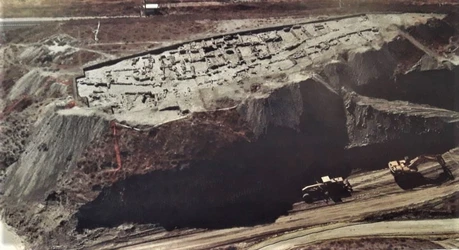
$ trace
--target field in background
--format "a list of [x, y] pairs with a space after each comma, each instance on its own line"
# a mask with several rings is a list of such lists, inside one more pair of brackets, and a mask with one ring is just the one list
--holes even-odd
[[[456, 0], [352, 0], [263, 0], [204, 0], [198, 1], [186, 0], [176, 1], [159, 0], [152, 1], [163, 5], [162, 14], [185, 14], [198, 11], [203, 13], [212, 12], [226, 11], [226, 15], [230, 15], [236, 12], [258, 13], [261, 12], [293, 12], [322, 9], [337, 8], [391, 8], [401, 5], [435, 5], [439, 6], [447, 4], [458, 4]], [[140, 10], [141, 0], [116, 0], [114, 1], [102, 0], [0, 0], [1, 17], [53, 17], [76, 16], [108, 16], [131, 15], [140, 15]]]

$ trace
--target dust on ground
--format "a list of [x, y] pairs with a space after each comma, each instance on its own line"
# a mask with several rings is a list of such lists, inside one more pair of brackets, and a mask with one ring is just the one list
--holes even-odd
[[421, 239], [403, 238], [359, 238], [357, 239], [351, 239], [337, 240], [329, 241], [307, 246], [294, 248], [292, 249], [299, 250], [311, 250], [328, 249], [332, 250], [353, 249], [397, 249], [401, 250], [416, 249], [438, 249], [443, 247], [428, 240]]

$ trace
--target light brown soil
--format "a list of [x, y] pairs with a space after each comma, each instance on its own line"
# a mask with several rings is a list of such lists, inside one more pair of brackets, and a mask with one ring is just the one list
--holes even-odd
[[365, 238], [361, 239], [349, 239], [328, 241], [313, 245], [295, 248], [295, 250], [312, 250], [327, 249], [331, 250], [364, 249], [397, 249], [401, 250], [410, 249], [438, 249], [442, 248], [440, 245], [433, 243], [428, 240], [419, 239], [403, 238]]
[[[301, 9], [297, 11], [292, 11], [288, 8], [263, 12], [259, 10], [245, 10], [235, 13], [224, 13], [224, 11], [216, 11], [212, 13], [181, 15], [160, 16], [143, 19], [120, 19], [101, 21], [101, 29], [99, 47], [92, 49], [106, 51], [115, 54], [122, 53], [128, 50], [135, 50], [140, 51], [149, 46], [158, 46], [157, 43], [175, 40], [188, 39], [195, 35], [210, 32], [214, 29], [213, 22], [207, 20], [217, 18], [220, 14], [222, 18], [229, 18], [266, 17], [271, 15], [278, 16], [288, 15], [289, 13], [299, 15], [301, 14]], [[93, 37], [92, 31], [97, 25], [97, 21], [73, 21], [65, 23], [51, 23], [21, 30], [12, 31], [7, 34], [8, 42], [19, 43], [30, 43], [37, 42], [53, 34], [60, 33], [67, 33], [74, 37], [82, 39], [81, 45], [88, 47]], [[365, 239], [364, 243], [368, 245], [367, 249], [375, 249], [388, 248], [391, 243], [394, 247], [396, 243], [405, 244], [413, 249], [426, 248], [430, 248], [426, 241], [401, 242], [397, 239]], [[94, 55], [86, 52], [82, 52], [75, 58], [80, 58], [79, 65], [70, 65], [77, 67], [84, 63], [92, 60]], [[22, 75], [20, 68], [12, 71], [7, 76], [7, 80], [12, 83], [18, 76]], [[348, 240], [343, 243], [343, 247], [349, 246], [348, 249], [357, 249], [354, 247], [363, 242]], [[375, 207], [381, 205], [375, 199], [371, 201]], [[116, 43], [117, 41], [121, 44], [110, 44], [105, 47], [102, 43]], [[367, 202], [359, 205], [366, 208], [369, 206]], [[336, 209], [329, 214], [334, 214], [341, 209]], [[138, 43], [144, 41], [147, 43], [140, 45]], [[392, 187], [389, 187], [391, 192], [395, 192]], [[387, 183], [384, 183], [383, 187], [388, 187]], [[438, 248], [437, 245], [431, 248]], [[68, 81], [72, 81], [69, 76]], [[327, 208], [333, 210], [333, 207]], [[319, 217], [323, 216], [321, 212]], [[303, 226], [300, 222], [298, 225]]]
[[423, 218], [421, 219], [446, 218], [459, 218], [459, 191], [443, 199], [438, 201], [429, 203], [421, 207], [417, 208], [410, 208], [404, 209], [400, 211], [396, 211], [376, 214], [369, 216], [364, 220], [369, 221], [380, 221], [399, 220], [416, 219]]

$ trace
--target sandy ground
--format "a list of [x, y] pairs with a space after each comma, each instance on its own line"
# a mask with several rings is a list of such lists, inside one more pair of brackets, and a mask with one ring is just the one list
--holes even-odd
[[450, 238], [452, 239], [448, 239], [436, 241], [434, 242], [440, 245], [446, 249], [458, 249], [459, 247], [459, 238]]
[[[362, 173], [351, 176], [350, 181], [356, 191], [354, 196], [339, 204], [329, 204], [319, 203], [311, 205], [307, 205], [301, 202], [296, 204], [288, 216], [281, 217], [275, 223], [247, 228], [235, 228], [211, 231], [207, 230], [195, 230], [187, 231], [178, 229], [177, 236], [170, 237], [164, 232], [147, 233], [132, 237], [126, 242], [115, 242], [115, 238], [92, 248], [92, 244], [87, 245], [88, 249], [200, 249], [237, 244], [244, 248], [252, 245], [256, 242], [263, 245], [263, 240], [294, 231], [298, 231], [301, 236], [316, 226], [322, 229], [321, 225], [333, 223], [331, 228], [338, 226], [357, 227], [359, 232], [364, 232], [364, 228], [357, 224], [341, 224], [345, 223], [360, 223], [365, 217], [392, 211], [402, 210], [411, 207], [415, 208], [434, 201], [440, 200], [456, 192], [459, 187], [458, 179], [439, 186], [430, 186], [417, 188], [409, 191], [402, 190], [394, 183], [393, 178], [386, 169]], [[209, 34], [250, 28], [260, 25], [269, 25], [281, 21], [274, 19], [256, 19], [261, 23], [251, 22], [245, 19], [229, 20], [210, 25], [205, 21], [208, 26], [198, 36], [205, 36]], [[144, 49], [138, 46], [141, 40], [132, 43], [132, 51], [131, 51], [122, 38], [114, 42], [111, 36], [101, 33], [101, 39], [105, 39], [106, 43], [94, 43], [86, 44], [83, 48], [105, 47], [121, 45], [126, 46], [121, 51], [137, 52]], [[446, 154], [445, 158], [455, 175], [459, 175], [459, 150], [457, 149], [451, 153]], [[15, 241], [13, 245], [19, 243], [14, 235], [9, 233], [0, 227], [4, 242]], [[438, 243], [450, 247], [457, 247], [457, 240], [454, 238], [443, 240]], [[170, 39], [159, 37], [151, 37], [150, 43], [169, 43]], [[422, 170], [429, 173], [439, 168], [437, 164], [432, 164]], [[59, 28], [71, 30], [77, 35], [77, 30], [67, 24], [59, 24]], [[452, 231], [459, 231], [458, 227], [452, 228], [453, 221], [442, 221], [443, 225], [448, 225]], [[338, 229], [335, 228], [328, 233], [329, 237], [321, 236], [332, 240]], [[397, 226], [404, 227], [409, 227], [409, 222], [402, 222]], [[87, 27], [87, 37], [93, 37], [92, 31]], [[119, 54], [114, 48], [107, 49], [114, 54]], [[382, 225], [380, 233], [389, 233]], [[4, 244], [0, 249], [7, 249], [12, 245]], [[440, 234], [446, 233], [442, 229], [438, 229]], [[95, 27], [96, 22], [91, 22], [91, 27]], [[132, 23], [130, 27], [134, 27], [137, 23]], [[291, 23], [290, 19], [284, 22]], [[107, 34], [112, 30], [107, 29]], [[149, 19], [154, 23], [154, 19]]]
[[[457, 234], [459, 233], [459, 219], [445, 219], [443, 220], [402, 221], [397, 221], [381, 222], [357, 225], [339, 225], [334, 224], [328, 227], [315, 228], [281, 236], [254, 246], [250, 249], [258, 249], [262, 250], [275, 249], [286, 249], [311, 243], [333, 239], [356, 237], [380, 236], [394, 236], [398, 237], [411, 236], [427, 236]], [[459, 245], [454, 246], [459, 248]]]
[[[349, 180], [354, 187], [354, 195], [342, 203], [326, 205], [325, 203], [319, 203], [307, 205], [302, 202], [295, 204], [293, 209], [288, 216], [280, 217], [275, 223], [245, 228], [235, 228], [192, 233], [181, 237], [179, 232], [177, 236], [164, 238], [165, 233], [141, 235], [137, 238], [131, 236], [128, 242], [115, 242], [116, 237], [112, 240], [108, 240], [94, 248], [87, 245], [88, 249], [175, 249], [207, 249], [237, 244], [240, 248], [246, 248], [258, 242], [259, 246], [270, 245], [262, 241], [287, 233], [295, 231], [300, 235], [305, 235], [312, 230], [320, 231], [328, 229], [339, 230], [336, 228], [353, 226], [342, 231], [346, 233], [348, 229], [356, 229], [353, 235], [354, 237], [360, 233], [384, 235], [390, 235], [399, 230], [405, 231], [405, 236], [418, 237], [422, 235], [444, 235], [459, 234], [458, 220], [437, 220], [423, 226], [414, 228], [417, 223], [427, 223], [422, 221], [387, 222], [380, 224], [375, 224], [378, 231], [371, 232], [372, 224], [366, 224], [365, 218], [390, 212], [419, 207], [440, 200], [457, 192], [459, 185], [459, 179], [447, 182], [439, 186], [421, 186], [412, 190], [404, 191], [395, 183], [391, 174], [385, 169], [375, 171], [366, 172], [351, 176]], [[447, 164], [455, 176], [459, 176], [459, 147], [443, 155]], [[438, 174], [440, 168], [438, 164], [427, 164], [420, 167], [420, 171], [426, 176], [432, 176]], [[322, 240], [340, 237], [341, 231], [332, 231], [316, 236]], [[306, 242], [312, 238], [305, 238]], [[328, 224], [328, 228], [322, 226]]]
[[25, 249], [25, 247], [21, 241], [21, 239], [13, 232], [14, 231], [2, 222], [0, 222], [0, 249], [5, 250], [21, 250]]

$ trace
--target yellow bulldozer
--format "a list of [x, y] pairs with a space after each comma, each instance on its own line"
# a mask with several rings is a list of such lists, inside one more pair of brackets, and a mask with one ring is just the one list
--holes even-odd
[[[391, 161], [387, 164], [391, 173], [394, 177], [395, 182], [403, 189], [409, 189], [426, 184], [434, 184], [441, 183], [447, 180], [453, 180], [454, 176], [449, 168], [448, 168], [442, 155], [421, 155], [417, 157], [412, 159], [405, 157], [404, 160]], [[438, 177], [434, 179], [430, 179], [425, 177], [418, 171], [418, 167], [422, 164], [428, 162], [438, 162], [441, 167], [443, 171]]]

